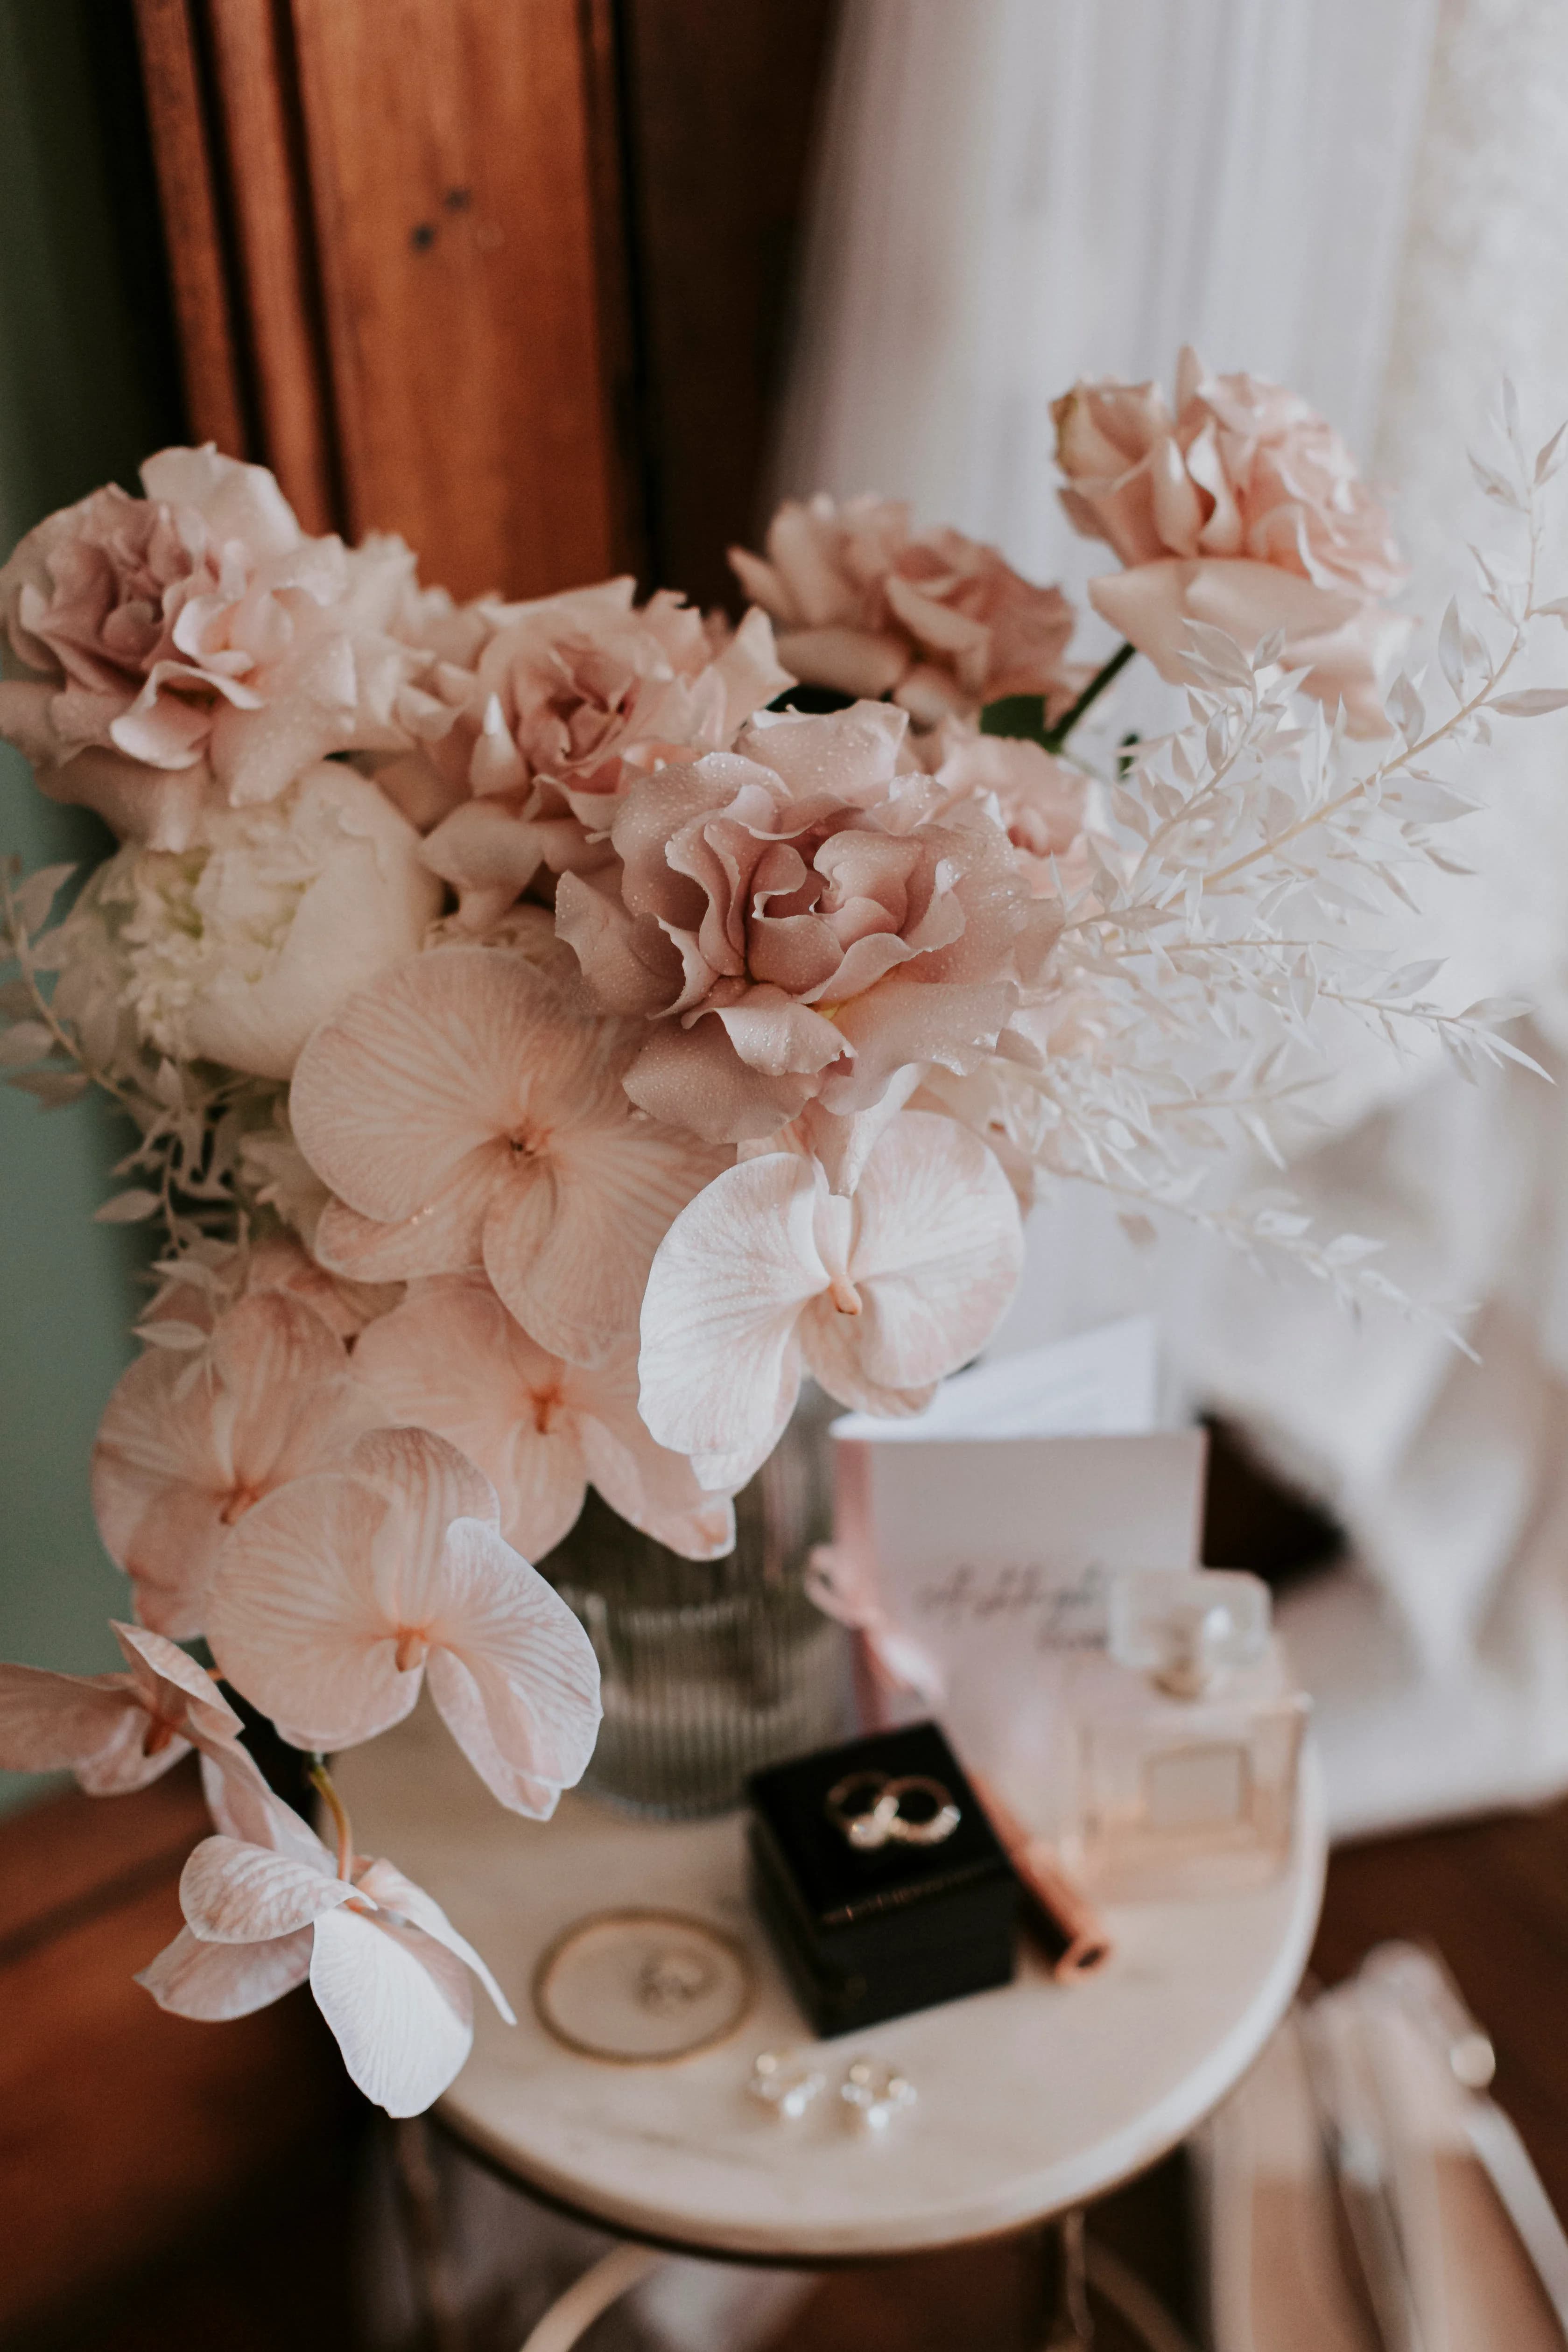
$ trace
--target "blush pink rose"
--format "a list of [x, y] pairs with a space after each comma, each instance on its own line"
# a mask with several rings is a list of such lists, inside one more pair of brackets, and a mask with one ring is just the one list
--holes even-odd
[[490, 632], [468, 670], [438, 669], [437, 688], [457, 703], [457, 721], [429, 757], [442, 782], [447, 814], [426, 840], [426, 862], [459, 893], [461, 920], [469, 929], [484, 929], [542, 873], [590, 872], [611, 862], [607, 833], [627, 785], [668, 761], [727, 745], [742, 724], [793, 680], [775, 657], [771, 625], [753, 610], [735, 631], [716, 614], [706, 619], [671, 592], [658, 592], [639, 610], [629, 577], [521, 605], [489, 607]]
[[995, 549], [944, 527], [912, 535], [906, 504], [868, 496], [839, 502], [822, 493], [806, 502], [785, 500], [768, 528], [765, 559], [731, 548], [729, 559], [747, 593], [776, 624], [780, 660], [802, 681], [868, 698], [889, 696], [923, 726], [954, 714], [973, 715], [986, 701], [1015, 694], [1042, 694], [1053, 709], [1069, 703], [1079, 681], [1063, 659], [1073, 627], [1072, 610], [1058, 588], [1034, 586], [1012, 570]]
[[172, 850], [188, 845], [209, 803], [239, 805], [273, 799], [309, 762], [335, 749], [395, 747], [408, 740], [396, 720], [397, 700], [421, 659], [385, 635], [385, 625], [406, 588], [413, 561], [400, 541], [378, 540], [354, 552], [334, 538], [306, 538], [270, 473], [206, 448], [164, 450], [142, 467], [143, 499], [110, 486], [49, 517], [23, 540], [0, 572], [0, 629], [13, 676], [0, 685], [0, 732], [25, 751], [49, 797], [96, 808], [121, 835]]
[[1089, 584], [1093, 607], [1174, 682], [1182, 681], [1188, 624], [1215, 625], [1246, 649], [1281, 629], [1287, 665], [1309, 669], [1305, 689], [1331, 709], [1342, 700], [1352, 734], [1386, 733], [1379, 692], [1414, 624], [1384, 605], [1407, 575], [1386, 510], [1364, 483], [1342, 439], [1298, 394], [1244, 374], [1209, 377], [1190, 348], [1181, 354], [1174, 415], [1155, 385], [1080, 383], [1054, 404], [1064, 509], [1079, 532], [1110, 543], [1126, 569]]
[[1075, 892], [1089, 878], [1085, 830], [1089, 780], [1082, 771], [1030, 740], [977, 734], [955, 739], [933, 775], [947, 809], [978, 797], [994, 812], [1012, 845], [1016, 863], [1036, 898]]
[[611, 833], [622, 869], [607, 889], [595, 877], [563, 876], [557, 898], [558, 930], [577, 955], [589, 992], [602, 1011], [641, 1015], [652, 1024], [624, 1084], [634, 1104], [715, 1141], [743, 1141], [772, 1134], [816, 1097], [833, 1113], [858, 1111], [879, 1100], [896, 1069], [929, 1060], [968, 1070], [985, 1055], [1054, 940], [1060, 915], [1031, 898], [1000, 824], [974, 795], [952, 803], [931, 778], [897, 772], [905, 718], [882, 703], [863, 703], [833, 716], [766, 718], [742, 734], [735, 751], [667, 769], [629, 792]]

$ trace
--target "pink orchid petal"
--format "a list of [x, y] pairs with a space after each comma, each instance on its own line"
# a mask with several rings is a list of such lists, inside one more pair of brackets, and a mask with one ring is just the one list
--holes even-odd
[[327, 1270], [363, 1282], [395, 1282], [429, 1276], [474, 1270], [481, 1265], [484, 1220], [495, 1182], [497, 1160], [489, 1150], [473, 1153], [420, 1212], [400, 1222], [382, 1222], [363, 1215], [337, 1200], [327, 1202], [313, 1236], [317, 1260]]
[[238, 1526], [226, 1546], [208, 1589], [207, 1635], [223, 1673], [297, 1745], [321, 1750], [358, 1744], [403, 1719], [418, 1698], [420, 1671], [399, 1672], [395, 1661], [397, 1621], [377, 1578], [376, 1543], [389, 1515], [384, 1498], [367, 1484], [344, 1474], [326, 1474], [299, 1481], [264, 1499]]
[[[91, 1476], [92, 1504], [104, 1546], [120, 1566], [126, 1567], [138, 1528], [153, 1500], [167, 1488], [190, 1494], [203, 1521], [216, 1521], [219, 1506], [213, 1498], [230, 1483], [226, 1464], [218, 1458], [210, 1389], [202, 1381], [181, 1401], [175, 1394], [183, 1367], [164, 1351], [150, 1349], [122, 1374], [111, 1395], [94, 1445]], [[170, 1567], [164, 1578], [171, 1585], [180, 1580]]]
[[[304, 1860], [321, 1843], [271, 1791], [249, 1753], [236, 1742], [214, 1740], [202, 1746], [199, 1762], [204, 1798], [216, 1830], [229, 1838], [291, 1853]], [[290, 1826], [304, 1835], [290, 1834]]]
[[581, 1512], [586, 1487], [584, 1461], [577, 1432], [573, 1425], [541, 1432], [535, 1424], [519, 1423], [509, 1433], [502, 1458], [494, 1462], [494, 1479], [502, 1507], [502, 1532], [508, 1544], [526, 1559], [542, 1558], [571, 1530]]
[[731, 1496], [707, 1493], [698, 1481], [689, 1458], [656, 1444], [638, 1409], [638, 1370], [636, 1351], [626, 1349], [592, 1373], [574, 1370], [565, 1391], [576, 1413], [583, 1458], [591, 1480], [611, 1507], [636, 1527], [690, 1559], [713, 1559], [734, 1549], [734, 1519]]
[[429, 1685], [439, 1713], [477, 1773], [497, 1801], [506, 1808], [531, 1819], [547, 1820], [555, 1812], [561, 1788], [512, 1763], [502, 1751], [492, 1729], [486, 1700], [476, 1677], [460, 1659], [445, 1650], [432, 1656], [429, 1665]]
[[191, 1741], [180, 1732], [150, 1742], [151, 1719], [142, 1707], [127, 1707], [120, 1726], [109, 1743], [95, 1755], [83, 1759], [75, 1769], [76, 1782], [89, 1796], [121, 1795], [148, 1785], [190, 1752]]
[[1014, 1297], [1023, 1263], [1022, 1224], [1013, 1190], [996, 1158], [975, 1135], [954, 1120], [927, 1112], [902, 1112], [891, 1121], [869, 1156], [854, 1200], [855, 1227], [850, 1272], [863, 1301], [855, 1349], [864, 1377], [889, 1389], [917, 1389], [953, 1371], [982, 1349]]
[[241, 1299], [223, 1318], [215, 1334], [211, 1357], [217, 1383], [231, 1401], [237, 1468], [261, 1468], [297, 1439], [298, 1402], [301, 1390], [342, 1379], [347, 1368], [343, 1344], [306, 1302], [283, 1291], [269, 1290]]
[[347, 1882], [334, 1877], [324, 1856], [320, 1865], [219, 1834], [202, 1841], [189, 1857], [180, 1876], [180, 1901], [188, 1927], [201, 1941], [228, 1944], [261, 1943], [291, 1934], [315, 1921], [324, 1912], [351, 1898], [354, 1890]]
[[[460, 1662], [479, 1690], [490, 1738], [510, 1769], [558, 1789], [577, 1781], [592, 1755], [600, 1719], [598, 1668], [591, 1643], [576, 1617], [545, 1580], [488, 1526], [458, 1519], [447, 1530], [440, 1613], [431, 1627], [432, 1646]], [[445, 1715], [448, 1680], [438, 1654], [431, 1661], [431, 1690]]]
[[397, 1915], [451, 1951], [479, 1978], [496, 2009], [509, 2025], [516, 2022], [514, 2013], [485, 1961], [453, 1926], [436, 1901], [387, 1861], [379, 1859], [372, 1861], [358, 1875], [355, 1883], [359, 1893], [370, 1895], [380, 1906]]
[[485, 1151], [526, 1124], [534, 1093], [582, 1086], [584, 1028], [565, 1014], [554, 991], [525, 959], [489, 949], [449, 947], [419, 956], [356, 998], [318, 1031], [300, 1056], [290, 1092], [290, 1113], [296, 1138], [308, 1160], [334, 1192], [364, 1215], [398, 1223], [429, 1205], [473, 1152]]
[[195, 1639], [205, 1631], [205, 1598], [210, 1571], [228, 1532], [221, 1517], [225, 1500], [190, 1485], [170, 1486], [147, 1503], [123, 1549], [122, 1564], [132, 1581], [135, 1609], [142, 1622], [163, 1636], [178, 1641]]
[[862, 1332], [860, 1319], [841, 1315], [828, 1298], [810, 1301], [800, 1325], [801, 1349], [811, 1374], [829, 1395], [850, 1409], [889, 1418], [908, 1417], [922, 1410], [936, 1393], [936, 1382], [916, 1387], [889, 1386], [870, 1377], [862, 1360]]
[[[31, 1772], [87, 1767], [107, 1749], [118, 1753], [117, 1743], [128, 1736], [139, 1752], [149, 1719], [121, 1674], [82, 1678], [22, 1665], [0, 1664], [0, 1769]], [[141, 1785], [157, 1776], [174, 1759], [153, 1758], [143, 1778], [118, 1783], [126, 1787]]]
[[134, 1581], [141, 1615], [160, 1633], [187, 1639], [202, 1631], [206, 1579], [229, 1528], [264, 1493], [332, 1461], [378, 1416], [373, 1399], [349, 1378], [343, 1345], [302, 1298], [272, 1290], [243, 1298], [220, 1320], [198, 1378], [186, 1384], [184, 1361], [168, 1351], [151, 1349], [121, 1378], [103, 1417], [92, 1458], [92, 1501], [105, 1545]]
[[854, 1192], [872, 1149], [894, 1116], [902, 1108], [921, 1082], [921, 1071], [917, 1064], [897, 1069], [879, 1102], [864, 1112], [844, 1115], [833, 1113], [819, 1102], [811, 1102], [781, 1142], [799, 1149], [820, 1162], [831, 1191], [847, 1196]]
[[[715, 1452], [696, 1451], [689, 1457], [700, 1486], [713, 1495], [733, 1495], [755, 1475], [773, 1450], [781, 1432], [772, 1431], [763, 1441], [743, 1449]], [[791, 1339], [787, 1374], [789, 1404], [784, 1420], [793, 1410], [804, 1369], [804, 1360], [797, 1335]]]
[[558, 1785], [581, 1774], [597, 1724], [597, 1675], [590, 1644], [563, 1601], [499, 1536], [496, 1491], [461, 1454], [430, 1431], [383, 1430], [359, 1442], [343, 1472], [298, 1482], [258, 1505], [226, 1546], [210, 1592], [209, 1637], [226, 1673], [300, 1745], [325, 1748], [354, 1744], [405, 1716], [416, 1696], [426, 1651], [434, 1671], [445, 1648], [455, 1650], [484, 1682], [488, 1732], [511, 1765]]
[[223, 1696], [212, 1675], [173, 1642], [143, 1627], [110, 1621], [110, 1628], [130, 1668], [132, 1681], [157, 1710], [172, 1717], [183, 1706], [192, 1730], [219, 1740], [237, 1737], [242, 1728], [241, 1719]]
[[498, 1192], [485, 1228], [485, 1267], [500, 1298], [540, 1345], [574, 1363], [602, 1362], [633, 1328], [654, 1255], [672, 1220], [721, 1164], [712, 1150], [647, 1120], [628, 1119], [582, 1128], [566, 1137], [533, 1181]]
[[627, 1415], [616, 1414], [614, 1425], [586, 1416], [582, 1424], [583, 1454], [591, 1480], [606, 1502], [632, 1525], [689, 1559], [704, 1559], [721, 1558], [735, 1548], [734, 1508], [730, 1496], [705, 1493], [688, 1458], [656, 1444], [636, 1410], [635, 1384]]
[[813, 1233], [818, 1186], [814, 1166], [784, 1151], [745, 1160], [718, 1177], [674, 1221], [654, 1260], [642, 1309], [641, 1411], [648, 1429], [660, 1444], [689, 1454], [765, 1454], [786, 1423], [798, 1390], [799, 1357], [795, 1336], [801, 1307], [830, 1282]]
[[476, 1520], [491, 1531], [499, 1529], [499, 1503], [490, 1481], [455, 1445], [426, 1429], [383, 1429], [359, 1441], [346, 1465], [349, 1474], [373, 1489], [389, 1508], [391, 1545], [377, 1545], [378, 1595], [390, 1612], [417, 1611], [422, 1620], [437, 1604], [446, 1584], [442, 1549], [450, 1525], [455, 1519]]
[[317, 1920], [310, 1965], [311, 1991], [341, 2049], [346, 2069], [362, 2094], [396, 2117], [420, 2114], [447, 2089], [468, 2056], [472, 2039], [472, 2002], [468, 1979], [462, 1961], [416, 1927], [403, 1927], [370, 1915], [340, 1911]]
[[258, 1944], [225, 1945], [201, 1941], [186, 1927], [135, 1979], [166, 2011], [200, 2021], [229, 2021], [266, 2007], [307, 1979], [310, 1966], [313, 1933], [310, 1927]]
[[527, 1558], [539, 1558], [566, 1534], [581, 1509], [584, 1488], [584, 1457], [574, 1418], [563, 1402], [566, 1366], [531, 1339], [485, 1280], [450, 1278], [416, 1285], [401, 1306], [366, 1328], [355, 1352], [356, 1372], [377, 1394], [392, 1421], [424, 1426], [447, 1438], [486, 1475], [496, 1488], [505, 1539]]

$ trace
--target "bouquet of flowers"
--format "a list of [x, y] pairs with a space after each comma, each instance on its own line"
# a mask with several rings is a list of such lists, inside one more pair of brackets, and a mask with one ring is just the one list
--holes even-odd
[[[4, 875], [1, 1067], [46, 1105], [100, 1087], [135, 1129], [108, 1218], [161, 1223], [155, 1288], [95, 1446], [92, 1498], [105, 1545], [131, 1583], [122, 1672], [86, 1678], [0, 1667], [0, 1765], [71, 1769], [95, 1793], [136, 1789], [195, 1748], [216, 1825], [182, 1879], [185, 1929], [141, 1978], [165, 2008], [202, 2019], [242, 2014], [308, 1978], [358, 2084], [395, 2114], [428, 2105], [468, 2049], [473, 1977], [506, 2011], [486, 1967], [426, 1893], [356, 1848], [324, 1759], [401, 1720], [423, 1687], [501, 1804], [542, 1818], [586, 1765], [599, 1717], [594, 1652], [535, 1560], [572, 1528], [590, 1483], [633, 1526], [697, 1559], [733, 1546], [732, 1498], [780, 1439], [805, 1372], [848, 1407], [907, 1415], [987, 1343], [1020, 1274], [1024, 1211], [1042, 1179], [1109, 1187], [1136, 1231], [1163, 1205], [1293, 1259], [1351, 1296], [1383, 1285], [1361, 1237], [1315, 1238], [1286, 1199], [1205, 1206], [1194, 1176], [1235, 1129], [1263, 1141], [1325, 1008], [1441, 1040], [1462, 1063], [1512, 1054], [1500, 1003], [1446, 1011], [1367, 938], [1364, 910], [1396, 899], [1468, 802], [1441, 763], [1504, 720], [1561, 707], [1568, 691], [1518, 684], [1541, 601], [1539, 501], [1563, 440], [1528, 454], [1509, 397], [1506, 461], [1482, 482], [1521, 530], [1523, 562], [1486, 557], [1472, 612], [1451, 606], [1436, 635], [1438, 712], [1397, 664], [1413, 624], [1388, 605], [1404, 575], [1386, 517], [1331, 429], [1286, 390], [1205, 372], [1184, 353], [1173, 409], [1152, 385], [1078, 384], [1056, 409], [1068, 515], [1116, 559], [1089, 595], [1126, 643], [1094, 673], [1069, 658], [1075, 614], [988, 549], [877, 499], [788, 504], [736, 572], [753, 604], [738, 626], [622, 579], [530, 602], [453, 604], [398, 541], [306, 538], [268, 473], [204, 450], [175, 450], [37, 526], [0, 571], [0, 723], [50, 797], [98, 810], [120, 845], [68, 894], [69, 869]], [[1156, 741], [1114, 741], [1100, 698], [1136, 649], [1185, 691], [1184, 723]], [[226, 1686], [309, 1756], [329, 1843], [268, 1787]]]

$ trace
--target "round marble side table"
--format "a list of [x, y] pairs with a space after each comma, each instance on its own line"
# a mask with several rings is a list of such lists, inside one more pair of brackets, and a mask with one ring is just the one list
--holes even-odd
[[[437, 2112], [450, 2132], [526, 2189], [628, 2237], [689, 2253], [809, 2267], [926, 2251], [1014, 2231], [1075, 2210], [1148, 2167], [1190, 2133], [1247, 2071], [1289, 2006], [1305, 1963], [1320, 1907], [1325, 1850], [1321, 1786], [1309, 1749], [1291, 1863], [1274, 1886], [1247, 1895], [1130, 1906], [1110, 1913], [1116, 1956], [1099, 1976], [1061, 1987], [1026, 1956], [1012, 1986], [906, 2017], [815, 2049], [831, 2089], [858, 2054], [892, 2063], [918, 2086], [918, 2104], [875, 2140], [848, 2129], [840, 2101], [820, 2096], [796, 2124], [779, 2122], [745, 2094], [755, 2053], [807, 2046], [810, 2037], [747, 1899], [742, 1817], [668, 1825], [629, 1819], [591, 1800], [568, 1796], [549, 1825], [523, 1822], [497, 1806], [427, 1708], [396, 1731], [333, 1764], [362, 1853], [385, 1854], [435, 1895], [490, 1964], [519, 2016], [511, 2030], [479, 1999], [473, 2054]], [[755, 2002], [730, 2040], [673, 2063], [626, 2066], [564, 2048], [537, 2017], [531, 1992], [538, 1960], [565, 1929], [587, 1915], [643, 1905], [697, 1916], [743, 1944], [756, 1971]]]

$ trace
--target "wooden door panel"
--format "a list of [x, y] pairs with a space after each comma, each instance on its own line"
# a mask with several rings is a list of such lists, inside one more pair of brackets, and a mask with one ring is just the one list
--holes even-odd
[[255, 455], [244, 400], [230, 275], [220, 223], [220, 195], [204, 78], [189, 0], [135, 0], [135, 16], [180, 348], [181, 372], [193, 436], [235, 456]]
[[623, 568], [639, 556], [640, 487], [622, 421], [627, 302], [609, 0], [135, 0], [194, 435], [271, 465], [308, 528], [400, 530], [419, 551], [426, 577], [465, 597], [489, 590], [527, 595]]
[[295, 49], [287, 13], [268, 0], [208, 0], [207, 25], [216, 140], [220, 141], [237, 299], [237, 342], [245, 348], [253, 450], [274, 467], [306, 530], [322, 533], [346, 523], [320, 280], [320, 259], [310, 199]]
[[752, 529], [816, 88], [828, 47], [834, 0], [135, 0], [193, 434], [271, 465], [308, 529], [398, 530], [417, 548], [426, 577], [466, 596], [489, 589], [530, 595], [632, 567], [710, 600], [731, 593], [722, 547]]
[[595, 186], [584, 17], [577, 0], [383, 0], [373, 10], [333, 0], [293, 0], [350, 529], [400, 530], [459, 597], [501, 586], [546, 587], [606, 573], [623, 558], [606, 396], [593, 204]]

